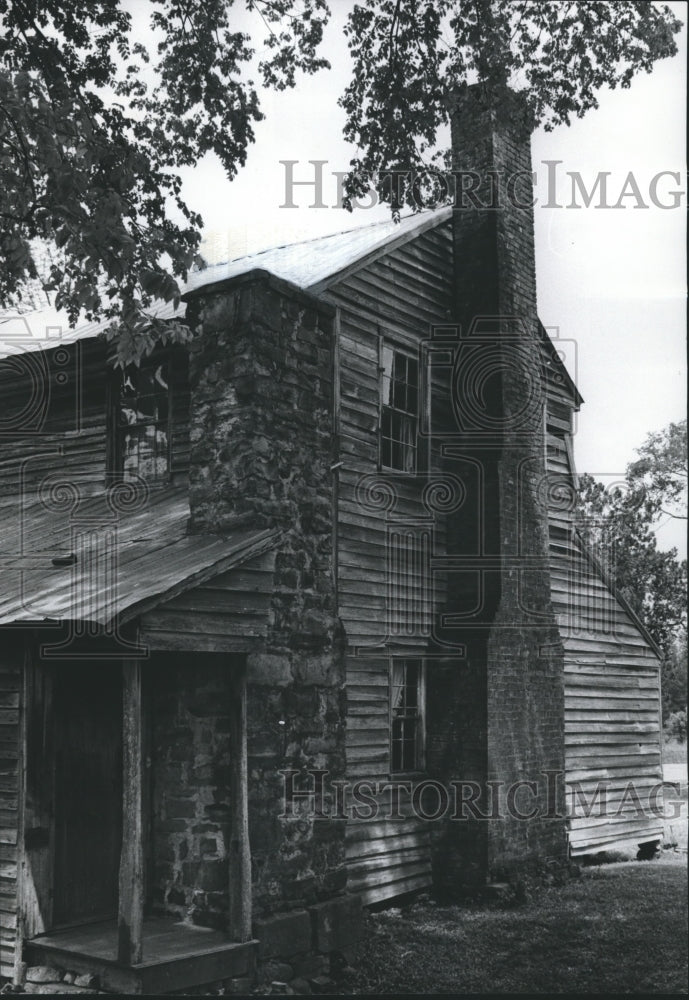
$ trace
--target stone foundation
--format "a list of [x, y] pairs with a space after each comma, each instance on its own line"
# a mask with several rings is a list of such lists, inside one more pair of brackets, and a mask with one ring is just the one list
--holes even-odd
[[[246, 974], [225, 980], [211, 982], [179, 991], [179, 995], [246, 994], [257, 988], [262, 991], [303, 994], [335, 992], [337, 977], [347, 965], [353, 948], [361, 938], [364, 924], [361, 900], [358, 895], [345, 894], [309, 907], [254, 920], [253, 934], [257, 940], [253, 954], [247, 961]], [[23, 986], [13, 988], [13, 992], [38, 993], [111, 994], [115, 991], [103, 989], [98, 975], [44, 965], [26, 968]]]
[[255, 922], [254, 933], [258, 940], [258, 984], [264, 986], [284, 984], [293, 992], [302, 994], [330, 992], [335, 985], [333, 980], [347, 963], [351, 950], [361, 938], [363, 927], [362, 899], [356, 895], [343, 895], [311, 907], [281, 914]]
[[103, 995], [108, 992], [101, 989], [98, 976], [88, 973], [81, 973], [52, 966], [43, 965], [28, 967], [25, 972], [23, 986], [14, 988], [12, 992], [21, 992], [35, 994]]

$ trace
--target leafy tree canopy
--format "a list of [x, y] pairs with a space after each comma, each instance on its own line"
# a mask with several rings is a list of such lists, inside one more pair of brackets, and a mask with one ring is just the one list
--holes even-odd
[[256, 87], [248, 73], [256, 39], [233, 27], [241, 13], [244, 23], [252, 24], [267, 53], [257, 66], [263, 85], [280, 89], [294, 86], [297, 70], [310, 73], [329, 64], [316, 53], [329, 12], [325, 0], [181, 0], [150, 0], [148, 33], [134, 32], [131, 14], [116, 0], [88, 0], [75, 4], [54, 0], [0, 0], [0, 247], [4, 266], [0, 270], [0, 307], [15, 304], [28, 284], [40, 279], [75, 324], [79, 317], [119, 320], [125, 332], [116, 343], [120, 361], [149, 350], [155, 335], [183, 339], [186, 332], [180, 324], [151, 326], [143, 311], [154, 299], [175, 300], [191, 266], [198, 261], [202, 219], [183, 202], [178, 167], [195, 165], [208, 151], [217, 154], [230, 180], [243, 164], [261, 114]]
[[[522, 91], [532, 122], [551, 129], [598, 106], [597, 93], [604, 85], [628, 87], [637, 71], [650, 71], [655, 61], [676, 54], [674, 36], [682, 26], [668, 6], [645, 2], [583, 2], [528, 0], [507, 3], [495, 0], [367, 0], [353, 8], [346, 31], [354, 65], [353, 77], [341, 101], [347, 115], [345, 137], [360, 147], [361, 153], [353, 159], [346, 189], [349, 196], [363, 195], [380, 174], [449, 166], [447, 153], [436, 145], [439, 128], [448, 122], [448, 100], [474, 81], [498, 101], [506, 86]], [[379, 195], [398, 210], [400, 200], [414, 204], [413, 189], [378, 182]]]
[[662, 516], [682, 520], [687, 520], [687, 424], [685, 420], [670, 425], [662, 431], [650, 434], [645, 442], [637, 451], [639, 458], [628, 467], [627, 477], [636, 502], [643, 506], [648, 516], [656, 519]]
[[[0, 307], [11, 305], [39, 277], [75, 323], [79, 316], [120, 321], [122, 334], [112, 333], [120, 363], [149, 350], [156, 337], [184, 338], [184, 327], [146, 321], [144, 311], [154, 298], [174, 301], [190, 267], [197, 261], [202, 220], [183, 203], [178, 167], [195, 165], [208, 151], [217, 154], [230, 180], [243, 163], [261, 114], [257, 90], [249, 74], [257, 44], [267, 52], [256, 68], [265, 87], [294, 87], [297, 71], [311, 73], [329, 64], [317, 54], [329, 13], [326, 0], [152, 0], [141, 8], [149, 13], [150, 31], [136, 34], [124, 0], [85, 0], [77, 5], [53, 0], [0, 0], [0, 246], [4, 265], [0, 274]], [[361, 148], [346, 186], [348, 195], [363, 193], [378, 172], [436, 162], [436, 134], [447, 118], [447, 98], [475, 79], [497, 94], [505, 84], [524, 90], [534, 119], [551, 128], [596, 106], [596, 91], [604, 84], [628, 86], [634, 74], [675, 53], [674, 35], [681, 25], [668, 8], [647, 2], [600, 2], [464, 0], [367, 0], [349, 13], [347, 36], [354, 64], [352, 81], [341, 100], [347, 116], [345, 136]]]

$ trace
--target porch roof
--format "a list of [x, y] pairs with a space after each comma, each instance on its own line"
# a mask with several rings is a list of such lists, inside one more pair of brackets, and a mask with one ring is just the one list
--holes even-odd
[[256, 530], [239, 520], [235, 530], [224, 536], [209, 534], [186, 534], [189, 511], [187, 486], [152, 490], [145, 493], [109, 491], [81, 498], [64, 482], [61, 489], [3, 499], [0, 509], [0, 625], [78, 621], [107, 625], [116, 620], [123, 622], [276, 546], [278, 531], [268, 529]]

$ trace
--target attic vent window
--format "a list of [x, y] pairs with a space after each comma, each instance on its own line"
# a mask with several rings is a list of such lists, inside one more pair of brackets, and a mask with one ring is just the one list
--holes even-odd
[[143, 362], [140, 367], [129, 366], [121, 375], [116, 405], [116, 458], [117, 470], [127, 480], [140, 477], [150, 482], [166, 480], [170, 475], [170, 358], [158, 359], [147, 364]]

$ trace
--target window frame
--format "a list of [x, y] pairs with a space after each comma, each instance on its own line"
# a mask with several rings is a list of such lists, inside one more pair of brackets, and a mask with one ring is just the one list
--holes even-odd
[[[378, 367], [379, 377], [378, 381], [379, 397], [377, 462], [379, 471], [387, 471], [412, 475], [416, 475], [424, 471], [425, 464], [421, 436], [422, 411], [425, 405], [427, 393], [424, 386], [423, 373], [419, 351], [383, 335], [379, 335]], [[393, 352], [393, 366], [395, 354], [399, 354], [416, 363], [416, 411], [414, 415], [413, 469], [406, 469], [393, 465], [388, 465], [383, 462], [383, 440], [392, 443], [395, 439], [383, 436], [383, 417], [386, 410], [408, 417], [412, 416], [411, 412], [389, 405], [384, 399], [385, 369], [383, 357], [386, 347]]]
[[[417, 775], [424, 772], [426, 764], [426, 663], [424, 658], [420, 656], [394, 655], [389, 662], [389, 699], [389, 775], [396, 778], [407, 775]], [[393, 695], [393, 676], [394, 664], [413, 662], [418, 664], [417, 681], [417, 726], [415, 740], [415, 760], [413, 768], [393, 768], [393, 723], [398, 716], [394, 716]]]
[[164, 428], [167, 436], [167, 445], [165, 451], [167, 462], [167, 471], [162, 475], [149, 478], [137, 471], [136, 475], [146, 480], [148, 487], [170, 485], [173, 475], [173, 417], [175, 396], [174, 385], [177, 374], [177, 359], [174, 351], [168, 347], [159, 352], [155, 351], [141, 362], [139, 366], [132, 365], [114, 371], [108, 383], [108, 393], [107, 406], [109, 427], [108, 442], [108, 476], [118, 481], [128, 481], [125, 477], [123, 442], [123, 433], [128, 425], [121, 425], [119, 421], [122, 383], [130, 369], [138, 372], [147, 369], [155, 369], [158, 365], [168, 363], [167, 416], [164, 420], [143, 421], [135, 426], [153, 426]]

